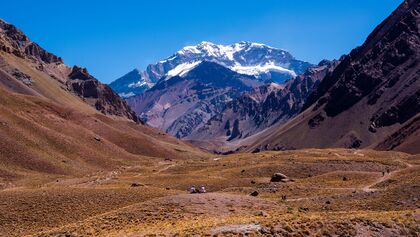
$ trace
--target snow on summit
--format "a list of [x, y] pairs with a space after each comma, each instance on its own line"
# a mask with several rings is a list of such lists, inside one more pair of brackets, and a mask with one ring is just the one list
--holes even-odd
[[[248, 51], [253, 48], [261, 48], [272, 49], [277, 50], [274, 48], [263, 44], [247, 42], [244, 41], [230, 45], [218, 45], [208, 41], [204, 41], [199, 44], [194, 46], [187, 46], [177, 52], [177, 54], [181, 55], [196, 54], [203, 56], [209, 56], [213, 57], [222, 58], [234, 61], [234, 54], [239, 53], [244, 51]], [[279, 50], [281, 49], [276, 49]]]
[[167, 59], [160, 62], [163, 63], [179, 58], [183, 63], [168, 72], [167, 77], [178, 75], [180, 74], [176, 72], [181, 68], [188, 67], [188, 65], [196, 65], [195, 62], [200, 61], [213, 61], [225, 66], [236, 72], [244, 74], [251, 75], [258, 77], [262, 73], [267, 73], [272, 71], [289, 75], [294, 78], [297, 74], [294, 70], [287, 67], [291, 64], [287, 61], [294, 59], [286, 50], [278, 49], [259, 43], [248, 42], [244, 41], [230, 45], [215, 44], [207, 41], [204, 41], [199, 44], [194, 46], [187, 46], [178, 51], [177, 53]]
[[139, 74], [127, 74], [111, 84], [114, 90], [123, 95], [139, 94], [151, 88], [160, 80], [166, 80], [176, 76], [184, 76], [201, 62], [206, 61], [214, 62], [226, 67], [238, 73], [253, 76], [259, 80], [270, 82], [275, 82], [281, 84], [285, 81], [294, 77], [304, 72], [312, 64], [295, 59], [290, 53], [282, 49], [275, 48], [264, 44], [244, 41], [229, 45], [217, 44], [208, 41], [204, 41], [198, 44], [186, 46], [181, 49], [169, 57], [160, 61], [155, 64], [150, 64], [144, 71]]
[[195, 68], [197, 65], [201, 63], [201, 61], [195, 61], [197, 62], [185, 63], [181, 64], [176, 67], [168, 72], [167, 74], [167, 78], [165, 79], [168, 79], [175, 76], [183, 76], [191, 70]]

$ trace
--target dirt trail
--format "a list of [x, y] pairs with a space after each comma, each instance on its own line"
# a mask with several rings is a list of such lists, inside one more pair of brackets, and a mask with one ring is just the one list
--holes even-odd
[[[407, 167], [388, 172], [390, 173], [385, 172], [383, 176], [380, 177], [371, 183], [361, 188], [325, 188], [328, 189], [349, 190], [355, 191], [360, 190], [368, 193], [377, 191], [379, 189], [373, 188], [371, 188], [375, 186], [378, 184], [390, 179], [392, 177], [397, 173], [398, 173], [404, 170], [409, 169], [416, 166], [417, 165], [413, 165], [401, 160], [398, 161], [402, 163]], [[297, 201], [308, 200], [317, 198], [319, 197], [302, 197], [304, 198], [299, 198], [289, 199], [286, 201]]]
[[362, 188], [363, 191], [366, 192], [374, 192], [378, 190], [372, 187], [389, 179], [395, 174], [402, 171], [413, 167], [415, 165], [413, 165], [401, 160], [398, 161], [402, 163], [407, 167], [400, 169], [398, 169], [388, 173], [389, 172], [385, 172], [384, 175], [368, 185]]
[[158, 174], [163, 172], [177, 165], [175, 164], [171, 164], [167, 166], [156, 171], [154, 174]]
[[367, 185], [362, 188], [362, 191], [367, 192], [374, 192], [378, 190], [372, 187], [387, 180], [396, 172], [400, 171], [402, 170], [396, 170], [389, 173], [386, 173], [381, 177], [374, 181], [374, 182]]

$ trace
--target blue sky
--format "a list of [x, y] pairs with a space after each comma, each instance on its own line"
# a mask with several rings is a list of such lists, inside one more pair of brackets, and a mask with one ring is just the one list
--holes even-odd
[[81, 0], [67, 1], [45, 0], [41, 1], [19, 0], [1, 4], [0, 17], [22, 29], [31, 39], [50, 51], [64, 58], [67, 64], [84, 66], [95, 76], [102, 81], [108, 83], [135, 68], [143, 69], [149, 64], [167, 57], [184, 46], [198, 43], [202, 41], [210, 41], [220, 44], [229, 44], [241, 41], [253, 41], [289, 50], [296, 58], [315, 63], [325, 58], [332, 59], [349, 52], [353, 48], [363, 43], [369, 33], [400, 4], [402, 0], [191, 0], [146, 0]]

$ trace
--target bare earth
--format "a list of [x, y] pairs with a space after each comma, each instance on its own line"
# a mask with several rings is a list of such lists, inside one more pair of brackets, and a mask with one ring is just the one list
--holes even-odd
[[[311, 235], [350, 236], [418, 236], [420, 229], [419, 221], [420, 213], [420, 157], [396, 152], [382, 152], [367, 150], [328, 149], [324, 150], [305, 150], [251, 154], [237, 154], [226, 156], [213, 156], [205, 158], [176, 160], [153, 158], [153, 162], [123, 166], [111, 171], [101, 171], [75, 178], [54, 178], [43, 183], [18, 180], [9, 182], [0, 192], [0, 236], [100, 236], [191, 235], [252, 235], [303, 236]], [[270, 183], [270, 176], [276, 172], [282, 172], [294, 181], [284, 183]], [[185, 190], [192, 185], [205, 185], [209, 192], [205, 194], [190, 194]], [[254, 191], [258, 191], [258, 196], [249, 196]]]

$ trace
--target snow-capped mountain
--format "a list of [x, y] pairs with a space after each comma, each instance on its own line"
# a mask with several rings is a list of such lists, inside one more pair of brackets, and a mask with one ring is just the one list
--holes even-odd
[[303, 73], [312, 64], [295, 59], [290, 53], [284, 50], [271, 47], [263, 44], [247, 42], [242, 42], [230, 45], [219, 45], [208, 42], [203, 42], [194, 46], [186, 46], [168, 58], [157, 63], [149, 65], [145, 71], [141, 72], [136, 69], [111, 83], [110, 86], [122, 96], [127, 97], [139, 94], [151, 88], [161, 79], [168, 79], [175, 76], [182, 76], [198, 65], [203, 61], [208, 61], [215, 62], [228, 68], [233, 71], [242, 74], [254, 76], [258, 80], [270, 81], [280, 83], [292, 78], [299, 74]]
[[150, 125], [177, 137], [182, 138], [188, 135], [197, 127], [205, 123], [212, 117], [224, 109], [226, 103], [241, 95], [242, 93], [250, 91], [254, 88], [262, 85], [261, 81], [255, 79], [255, 77], [237, 73], [217, 63], [213, 62], [204, 61], [198, 64], [181, 67], [186, 70], [175, 70], [178, 74], [171, 77], [167, 77], [161, 80], [152, 88], [139, 95], [127, 98], [129, 104], [139, 115], [142, 119]]

